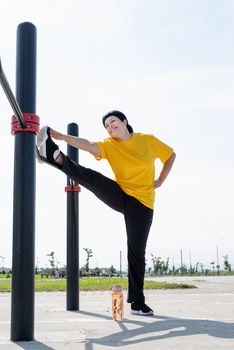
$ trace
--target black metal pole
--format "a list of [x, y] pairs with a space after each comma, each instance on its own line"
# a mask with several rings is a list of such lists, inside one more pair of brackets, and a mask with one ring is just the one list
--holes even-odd
[[[79, 184], [67, 177], [67, 240], [67, 310], [79, 310], [79, 200], [78, 195], [79, 189], [78, 185]], [[68, 145], [67, 149], [67, 153], [70, 158], [78, 163], [78, 150], [73, 147]], [[67, 128], [68, 135], [78, 136], [78, 125], [74, 123], [70, 123]]]
[[[16, 341], [29, 341], [34, 339], [34, 287], [35, 243], [35, 134], [31, 132], [26, 132], [22, 131], [15, 134], [14, 180], [13, 227], [13, 247], [12, 270], [12, 289], [11, 312], [11, 340]], [[23, 113], [35, 113], [36, 107], [36, 29], [34, 25], [26, 22], [19, 25], [17, 29], [16, 86], [16, 98]]]

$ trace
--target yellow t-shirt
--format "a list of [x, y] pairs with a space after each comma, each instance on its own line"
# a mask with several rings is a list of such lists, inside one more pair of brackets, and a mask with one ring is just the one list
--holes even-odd
[[173, 149], [155, 137], [156, 136], [140, 133], [133, 133], [131, 139], [122, 141], [118, 141], [110, 137], [100, 142], [96, 142], [101, 152], [101, 157], [96, 160], [106, 159], [109, 163], [115, 175], [115, 180], [119, 185], [123, 191], [129, 195], [134, 197], [146, 206], [153, 209], [155, 197], [155, 192], [153, 187], [155, 174], [155, 161], [158, 157], [164, 164], [173, 153]]

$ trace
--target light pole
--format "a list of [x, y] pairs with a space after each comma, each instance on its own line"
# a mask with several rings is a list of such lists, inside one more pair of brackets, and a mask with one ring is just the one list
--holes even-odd
[[218, 274], [219, 277], [220, 271], [219, 256], [219, 250], [217, 245], [216, 248], [216, 259], [217, 265], [216, 266]]
[[216, 263], [217, 263], [216, 265], [218, 276], [220, 275], [220, 268], [219, 253], [219, 249], [218, 244], [219, 243], [224, 239], [220, 238], [219, 239], [217, 244], [216, 245]]
[[122, 251], [120, 251], [120, 277], [122, 277]]
[[181, 248], [180, 252], [181, 264], [181, 271], [183, 277], [183, 253]]
[[190, 275], [192, 275], [192, 265], [191, 256], [191, 252], [190, 250], [189, 255], [190, 269]]

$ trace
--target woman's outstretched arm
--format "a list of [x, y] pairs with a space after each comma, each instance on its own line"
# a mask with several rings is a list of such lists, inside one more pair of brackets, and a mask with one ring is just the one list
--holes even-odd
[[101, 153], [99, 148], [97, 144], [94, 142], [90, 142], [89, 140], [82, 138], [74, 136], [63, 134], [55, 130], [50, 128], [50, 133], [51, 137], [57, 140], [65, 141], [67, 144], [76, 148], [79, 149], [86, 151], [90, 153], [96, 157], [101, 157]]

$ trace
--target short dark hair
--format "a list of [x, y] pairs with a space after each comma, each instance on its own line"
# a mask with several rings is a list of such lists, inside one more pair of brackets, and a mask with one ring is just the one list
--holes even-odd
[[127, 118], [124, 113], [121, 112], [117, 110], [112, 110], [114, 111], [111, 111], [104, 115], [102, 119], [103, 124], [105, 127], [105, 121], [108, 117], [113, 116], [115, 116], [116, 117], [122, 121], [126, 120], [127, 121], [127, 125], [126, 126], [129, 132], [132, 133], [133, 133], [133, 129], [131, 125], [128, 124], [128, 122]]

